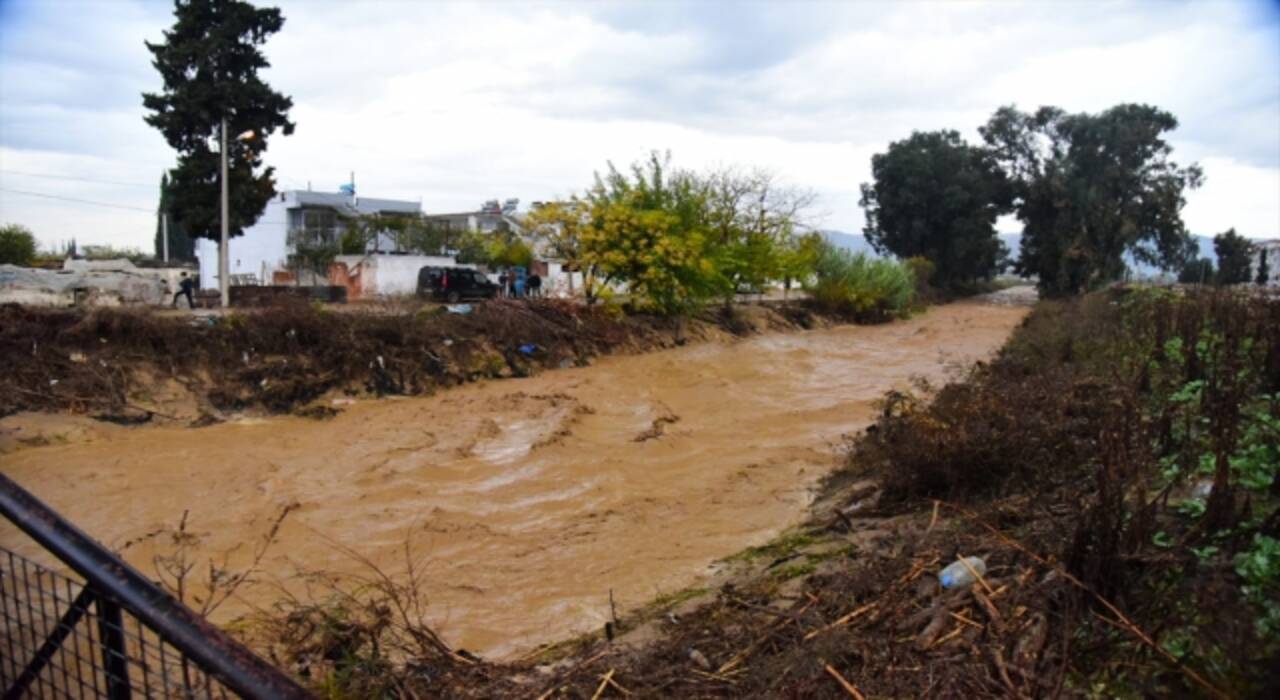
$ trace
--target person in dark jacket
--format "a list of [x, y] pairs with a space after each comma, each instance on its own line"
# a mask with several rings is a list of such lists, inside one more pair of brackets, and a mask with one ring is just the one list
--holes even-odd
[[188, 302], [189, 308], [194, 309], [193, 291], [194, 285], [193, 280], [189, 277], [185, 271], [181, 275], [180, 287], [179, 291], [174, 294], [172, 302], [172, 306], [176, 308], [180, 296], [185, 296]]
[[526, 283], [528, 291], [530, 297], [536, 298], [541, 297], [542, 278], [538, 273], [534, 272], [528, 278]]

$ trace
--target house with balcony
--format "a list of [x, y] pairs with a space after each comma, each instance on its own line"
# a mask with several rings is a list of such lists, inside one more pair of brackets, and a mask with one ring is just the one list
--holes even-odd
[[[291, 259], [300, 245], [337, 245], [352, 218], [371, 215], [416, 216], [421, 215], [421, 203], [413, 201], [360, 197], [351, 192], [316, 192], [308, 190], [294, 190], [279, 193], [270, 200], [260, 218], [242, 234], [229, 240], [229, 261], [231, 284], [261, 284], [292, 283], [296, 278]], [[218, 241], [202, 238], [195, 243], [201, 289], [218, 289]], [[367, 253], [397, 252], [397, 242], [389, 232], [379, 232], [366, 243]]]

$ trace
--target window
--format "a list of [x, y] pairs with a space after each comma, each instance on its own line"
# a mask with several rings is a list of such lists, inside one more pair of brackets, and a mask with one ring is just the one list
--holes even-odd
[[328, 209], [304, 209], [290, 211], [289, 222], [290, 227], [289, 242], [294, 245], [304, 244], [309, 246], [330, 245], [337, 245], [339, 236], [338, 220], [335, 211]]

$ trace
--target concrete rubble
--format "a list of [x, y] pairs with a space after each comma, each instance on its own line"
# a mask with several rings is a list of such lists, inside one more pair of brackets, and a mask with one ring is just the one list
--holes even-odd
[[112, 270], [96, 269], [87, 266], [80, 269], [50, 270], [9, 265], [0, 265], [0, 303], [14, 303], [36, 306], [66, 307], [82, 305], [95, 306], [156, 305], [167, 303], [169, 299], [165, 280], [139, 270], [116, 269]]

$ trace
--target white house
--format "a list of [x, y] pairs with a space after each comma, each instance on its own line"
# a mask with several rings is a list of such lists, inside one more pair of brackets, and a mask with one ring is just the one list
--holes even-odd
[[1250, 276], [1252, 281], [1257, 279], [1261, 258], [1265, 256], [1269, 275], [1265, 283], [1269, 286], [1275, 286], [1280, 285], [1280, 239], [1253, 241], [1255, 249], [1250, 266]]
[[[232, 283], [272, 284], [278, 273], [288, 273], [289, 257], [294, 250], [294, 241], [290, 234], [335, 244], [345, 229], [344, 220], [353, 216], [379, 214], [417, 215], [421, 213], [420, 202], [359, 197], [351, 194], [296, 190], [278, 193], [269, 203], [257, 221], [240, 235], [229, 239], [229, 263]], [[196, 240], [196, 255], [199, 261], [200, 285], [202, 289], [218, 289], [218, 241], [201, 238]], [[393, 244], [385, 234], [370, 242], [371, 250], [389, 249]]]
[[519, 199], [508, 199], [500, 205], [498, 200], [488, 200], [479, 210], [448, 213], [425, 214], [424, 220], [430, 224], [441, 227], [452, 232], [468, 232], [493, 233], [502, 230], [509, 230], [522, 237], [525, 233], [522, 218], [517, 212]]

